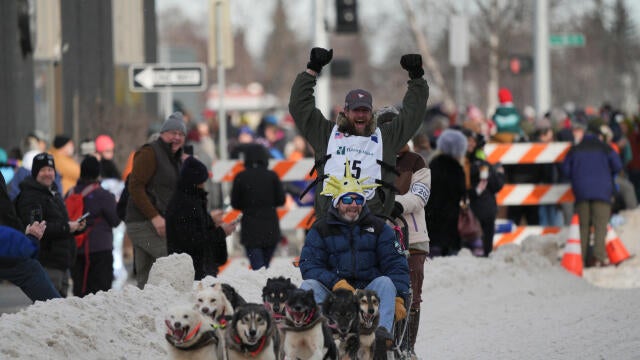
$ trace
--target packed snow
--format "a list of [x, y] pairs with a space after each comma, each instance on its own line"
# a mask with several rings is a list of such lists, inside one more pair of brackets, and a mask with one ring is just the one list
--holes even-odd
[[[571, 274], [559, 265], [567, 234], [563, 233], [529, 238], [520, 245], [506, 245], [497, 249], [490, 258], [476, 258], [464, 249], [458, 256], [434, 259], [426, 262], [420, 330], [415, 352], [423, 359], [640, 359], [640, 310], [640, 260], [635, 256], [618, 266], [585, 269], [583, 279]], [[164, 313], [169, 306], [187, 301], [194, 285], [190, 257], [180, 254], [159, 259], [153, 267], [149, 282], [143, 291], [132, 285], [82, 298], [74, 297], [38, 302], [15, 314], [5, 314], [0, 317], [0, 359], [151, 359], [168, 358], [165, 336]], [[207, 277], [204, 283], [223, 282], [231, 284], [249, 302], [261, 302], [261, 292], [267, 278], [282, 275], [291, 278], [296, 285], [301, 282], [300, 271], [292, 265], [291, 258], [275, 258], [270, 269], [250, 270], [246, 258], [235, 259], [217, 278]], [[623, 213], [624, 224], [615, 229], [631, 255], [640, 251], [640, 210]]]

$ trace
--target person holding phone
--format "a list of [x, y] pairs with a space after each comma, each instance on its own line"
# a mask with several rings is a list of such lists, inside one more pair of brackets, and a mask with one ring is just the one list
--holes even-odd
[[56, 170], [53, 155], [46, 153], [40, 153], [35, 156], [32, 163], [31, 176], [24, 179], [20, 184], [21, 191], [16, 200], [16, 210], [22, 223], [31, 223], [35, 221], [46, 221], [46, 228], [40, 242], [40, 247], [38, 259], [47, 272], [55, 287], [62, 297], [66, 297], [69, 285], [70, 271], [76, 257], [76, 246], [73, 234], [84, 230], [86, 225], [85, 221], [70, 220], [62, 197], [59, 189], [55, 182]]
[[14, 206], [9, 197], [5, 179], [0, 172], [0, 237], [2, 241], [0, 245], [0, 279], [9, 281], [20, 288], [31, 301], [43, 301], [61, 297], [53, 285], [46, 272], [37, 259], [39, 247], [39, 241], [43, 235], [46, 228], [46, 222], [34, 222], [25, 227], [16, 214]]
[[83, 206], [85, 214], [76, 220], [83, 222], [86, 216], [87, 229], [85, 230], [86, 238], [82, 246], [78, 248], [75, 264], [71, 269], [71, 274], [73, 281], [73, 294], [80, 297], [111, 289], [113, 278], [113, 228], [118, 226], [121, 221], [117, 214], [115, 195], [100, 186], [101, 162], [93, 156], [88, 156], [81, 162], [81, 175], [73, 190], [79, 194], [88, 187], [94, 188], [83, 199]]

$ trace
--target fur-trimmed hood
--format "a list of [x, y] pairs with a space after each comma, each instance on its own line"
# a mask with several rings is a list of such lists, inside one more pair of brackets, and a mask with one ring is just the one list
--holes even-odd
[[[371, 123], [365, 136], [369, 136], [373, 134], [378, 126], [383, 124], [389, 122], [398, 117], [399, 113], [397, 106], [387, 106], [373, 111], [373, 120]], [[344, 111], [340, 111], [337, 116], [335, 121], [340, 131], [345, 133], [349, 133], [350, 126], [349, 121]]]

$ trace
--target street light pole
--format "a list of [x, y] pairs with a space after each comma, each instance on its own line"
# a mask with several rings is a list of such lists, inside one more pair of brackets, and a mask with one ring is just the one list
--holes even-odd
[[534, 44], [535, 51], [534, 70], [534, 94], [536, 114], [539, 118], [551, 108], [551, 92], [549, 42], [548, 17], [548, 0], [536, 0], [535, 19]]
[[[314, 36], [313, 46], [316, 47], [328, 48], [329, 44], [328, 39], [325, 22], [325, 12], [326, 8], [325, 4], [325, 0], [314, 0], [313, 32]], [[329, 95], [330, 85], [330, 63], [325, 68], [324, 76], [318, 77], [316, 91], [316, 106], [326, 117], [330, 117], [330, 99]]]
[[227, 132], [226, 113], [224, 105], [225, 83], [225, 67], [223, 55], [222, 13], [222, 7], [223, 5], [221, 1], [216, 1], [215, 18], [216, 16], [216, 59], [218, 83], [218, 112], [219, 138], [220, 160], [228, 160]]

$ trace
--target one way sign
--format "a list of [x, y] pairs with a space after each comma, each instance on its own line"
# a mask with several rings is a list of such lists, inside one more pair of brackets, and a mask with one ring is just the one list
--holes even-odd
[[203, 91], [206, 87], [206, 68], [204, 63], [181, 63], [179, 64], [134, 64], [129, 67], [129, 78], [130, 90], [133, 92], [157, 92], [165, 90], [178, 91]]

